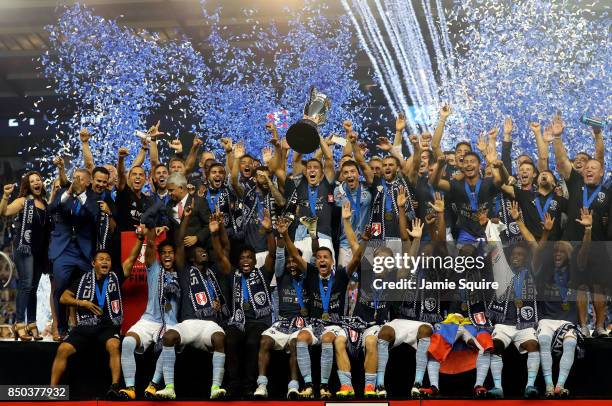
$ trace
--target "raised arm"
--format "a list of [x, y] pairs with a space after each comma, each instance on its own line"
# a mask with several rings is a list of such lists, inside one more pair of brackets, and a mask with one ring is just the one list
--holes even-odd
[[583, 208], [581, 210], [581, 220], [576, 219], [576, 221], [584, 226], [584, 230], [583, 241], [577, 258], [578, 266], [580, 270], [584, 270], [587, 268], [592, 238], [592, 212], [587, 209]]
[[438, 122], [434, 131], [432, 142], [432, 149], [434, 156], [434, 160], [441, 156], [443, 156], [443, 152], [441, 148], [441, 140], [443, 135], [446, 122], [448, 118], [452, 112], [451, 105], [445, 104], [440, 111], [439, 118]]
[[92, 153], [89, 145], [89, 141], [91, 137], [91, 133], [89, 132], [87, 128], [82, 128], [79, 135], [84, 163], [84, 167], [91, 173], [94, 169], [95, 165]]
[[234, 147], [233, 156], [233, 163], [231, 167], [231, 182], [232, 186], [236, 193], [238, 197], [242, 198], [244, 195], [244, 189], [240, 183], [239, 180], [240, 173], [239, 169], [240, 165], [240, 159], [244, 156], [245, 152], [244, 144], [242, 142], [238, 142]]
[[320, 137], [321, 150], [325, 159], [323, 171], [329, 183], [333, 183], [335, 180], [335, 165], [333, 155], [329, 146], [324, 138]]
[[132, 163], [131, 169], [132, 168], [143, 165], [149, 148], [149, 141], [145, 138], [141, 140], [141, 147], [136, 157]]
[[434, 236], [432, 236], [432, 239], [438, 241], [446, 241], [446, 235], [445, 212], [445, 207], [444, 200], [440, 192], [435, 192], [434, 197], [434, 202], [428, 202], [429, 206], [433, 208], [436, 213], [436, 225], [437, 225]]
[[407, 221], [405, 213], [405, 205], [407, 201], [407, 197], [406, 192], [404, 186], [400, 186], [397, 197], [399, 229], [400, 237], [402, 241], [408, 241], [409, 235], [407, 228]]
[[605, 167], [605, 150], [603, 134], [603, 129], [599, 127], [592, 127], [593, 135], [595, 139], [595, 159], [599, 161], [604, 169]]
[[403, 112], [401, 112], [396, 119], [395, 126], [395, 134], [393, 144], [394, 147], [399, 147], [401, 148], [403, 142], [403, 138], [402, 135], [404, 130], [406, 126], [406, 121], [405, 116]]
[[58, 176], [61, 188], [62, 187], [68, 187], [70, 183], [67, 176], [65, 168], [64, 161], [63, 157], [59, 156], [58, 156], [54, 158], [53, 162], [56, 167], [57, 167], [58, 171]]
[[358, 248], [359, 244], [358, 239], [351, 224], [351, 220], [354, 212], [351, 208], [350, 201], [346, 200], [342, 205], [342, 209], [341, 214], [343, 223], [344, 231], [352, 253], [354, 255]]
[[175, 259], [175, 263], [177, 271], [182, 271], [185, 267], [186, 262], [185, 247], [185, 237], [193, 209], [191, 205], [187, 205], [184, 209], [178, 233], [175, 243], [176, 247]]
[[368, 244], [371, 237], [371, 232], [369, 228], [366, 228], [362, 235], [362, 241], [359, 245], [357, 250], [353, 254], [349, 262], [346, 267], [347, 274], [351, 275], [359, 265], [362, 257]]
[[428, 180], [431, 185], [438, 189], [446, 192], [450, 192], [450, 184], [448, 180], [442, 179], [443, 170], [446, 165], [446, 159], [444, 155], [438, 157], [436, 166], [432, 175]]
[[230, 274], [232, 268], [228, 256], [226, 252], [223, 248], [221, 242], [221, 233], [224, 232], [220, 225], [223, 221], [223, 215], [218, 211], [213, 215], [211, 215], [209, 223], [209, 228], [211, 236], [212, 245], [216, 260], [218, 265], [220, 269], [223, 274]]
[[156, 232], [155, 228], [146, 228], [146, 237], [145, 260], [145, 266], [150, 267], [155, 261], [157, 256], [156, 249]]
[[264, 270], [269, 273], [274, 273], [274, 266], [276, 255], [275, 256], [276, 246], [276, 241], [273, 233], [272, 222], [270, 213], [268, 209], [264, 209], [264, 216], [261, 221], [260, 225], [264, 232], [266, 236], [267, 248], [267, 255], [265, 259], [264, 266]]
[[407, 178], [411, 184], [415, 185], [418, 178], [418, 174], [421, 163], [421, 153], [422, 153], [420, 140], [416, 139], [418, 140], [413, 144], [413, 154], [407, 163], [403, 168], [402, 172]]
[[8, 200], [13, 192], [16, 184], [9, 184], [4, 186], [3, 196], [0, 202], [0, 216], [4, 216], [9, 217], [17, 214], [23, 209], [25, 202], [25, 198], [21, 197], [16, 199], [10, 204], [8, 204]]
[[281, 217], [277, 221], [277, 228], [279, 232], [282, 236], [288, 252], [288, 254], [292, 256], [297, 263], [299, 268], [303, 273], [307, 268], [307, 264], [300, 254], [298, 250], [295, 246], [288, 233], [288, 229], [290, 224], [286, 218]]
[[510, 212], [512, 219], [516, 222], [523, 237], [529, 244], [531, 248], [532, 252], [536, 252], [538, 245], [535, 238], [531, 232], [529, 231], [524, 222], [519, 208], [518, 202], [512, 200], [511, 204], [511, 208]]
[[280, 207], [284, 207], [286, 203], [285, 199], [279, 190], [274, 183], [266, 173], [265, 176], [267, 184], [274, 199], [276, 205]]
[[195, 167], [197, 160], [199, 149], [203, 144], [203, 141], [196, 135], [193, 140], [192, 146], [186, 160], [185, 165], [185, 177], [192, 173]]
[[125, 168], [125, 159], [129, 153], [128, 148], [121, 148], [118, 150], [118, 154], [117, 171], [118, 175], [117, 188], [120, 192], [124, 189], [127, 183], [127, 176]]
[[[134, 264], [139, 255], [141, 251], [145, 235], [149, 231], [142, 225], [142, 231], [136, 233], [137, 237], [137, 240], [132, 249], [129, 255], [126, 259], [122, 264], [122, 268], [125, 278], [129, 278]], [[153, 240], [153, 251], [156, 243]]]
[[[569, 179], [572, 169], [572, 165], [567, 155], [567, 153], [561, 137], [564, 130], [564, 124], [560, 116], [554, 116], [552, 122], [550, 129], [555, 156], [556, 170], [565, 180]], [[550, 141], [546, 137], [544, 141]]]
[[506, 169], [510, 172], [512, 172], [512, 160], [511, 156], [512, 146], [512, 134], [514, 127], [513, 122], [511, 117], [507, 117], [504, 122], [503, 129], [503, 135], [501, 155], [501, 159]]
[[346, 139], [348, 140], [347, 145], [351, 144], [351, 150], [353, 151], [354, 157], [357, 163], [362, 171], [367, 184], [370, 185], [372, 184], [374, 177], [374, 172], [368, 164], [363, 156], [363, 152], [357, 143], [358, 138], [356, 133], [351, 132]]
[[355, 146], [350, 142], [349, 137], [354, 133], [352, 125], [352, 122], [349, 120], [345, 120], [343, 123], [343, 127], [345, 131], [345, 138], [347, 141], [344, 147], [343, 148], [343, 155], [352, 155], [354, 154]]
[[549, 169], [549, 156], [548, 145], [546, 141], [544, 140], [541, 129], [541, 126], [539, 122], [532, 122], [530, 125], [530, 129], [534, 135], [538, 152], [537, 169], [541, 172]]

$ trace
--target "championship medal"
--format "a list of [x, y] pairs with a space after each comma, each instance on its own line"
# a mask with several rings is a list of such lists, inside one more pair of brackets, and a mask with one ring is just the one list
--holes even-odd
[[562, 310], [566, 312], [570, 310], [570, 304], [567, 302], [563, 302], [562, 305]]
[[461, 310], [463, 311], [467, 311], [468, 309], [468, 304], [466, 302], [462, 302], [461, 305]]
[[300, 314], [305, 317], [308, 316], [308, 309], [304, 307], [303, 306], [300, 310]]
[[391, 212], [386, 212], [384, 216], [386, 221], [391, 221], [393, 218], [393, 216]]
[[322, 315], [322, 320], [327, 321], [328, 321], [330, 317], [329, 313], [325, 312]]
[[520, 299], [515, 299], [514, 303], [515, 303], [516, 308], [520, 309], [521, 308], [523, 307], [523, 301]]

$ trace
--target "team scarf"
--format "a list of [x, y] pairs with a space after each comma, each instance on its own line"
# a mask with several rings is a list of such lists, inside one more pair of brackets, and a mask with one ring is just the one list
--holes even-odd
[[285, 334], [291, 334], [309, 325], [308, 319], [300, 315], [290, 317], [279, 317], [275, 323], [272, 326], [278, 331]]
[[[490, 319], [486, 303], [487, 303], [484, 290], [473, 290], [461, 289], [459, 292], [461, 299], [462, 311], [467, 313], [468, 317], [474, 326], [489, 329], [493, 327], [493, 325]], [[465, 274], [466, 280], [473, 282], [478, 282], [482, 279], [481, 272], [477, 270], [474, 270]], [[462, 308], [465, 305], [467, 309]]]
[[429, 269], [423, 268], [413, 274], [411, 278], [416, 284], [416, 290], [407, 290], [403, 302], [400, 306], [400, 314], [405, 318], [413, 320], [417, 320], [430, 323], [436, 323], [442, 321], [440, 306], [440, 292], [438, 289], [432, 290], [419, 288], [422, 280], [438, 281], [438, 272], [434, 269]]
[[162, 337], [166, 329], [166, 321], [165, 316], [167, 303], [173, 298], [179, 299], [181, 294], [180, 287], [178, 280], [177, 273], [172, 271], [171, 272], [167, 272], [164, 267], [160, 265], [160, 270], [157, 281], [157, 291], [158, 295], [157, 299], [162, 320], [162, 325], [158, 332], [155, 347], [155, 351], [158, 352], [162, 350]]
[[[257, 319], [270, 315], [272, 311], [271, 299], [265, 279], [260, 268], [256, 268], [249, 273], [245, 280], [246, 292], [248, 295], [248, 302], [253, 310]], [[244, 274], [236, 269], [233, 279], [233, 292], [232, 315], [229, 324], [237, 327], [241, 330], [244, 330], [245, 322], [245, 316], [243, 306], [245, 302], [245, 298], [242, 280]]]
[[239, 211], [232, 209], [232, 198], [229, 189], [225, 186], [221, 186], [218, 191], [214, 200], [210, 193], [211, 189], [207, 189], [205, 196], [207, 200], [211, 213], [214, 213], [218, 209], [225, 214], [224, 216], [224, 225], [230, 235], [232, 232], [235, 236], [238, 232], [238, 227], [240, 214]]
[[347, 339], [347, 351], [350, 357], [356, 357], [359, 351], [363, 346], [363, 334], [367, 328], [374, 324], [367, 323], [359, 317], [355, 316], [342, 316], [339, 324], [345, 332]]
[[31, 255], [32, 227], [33, 220], [35, 208], [35, 201], [33, 197], [29, 196], [25, 199], [23, 211], [21, 217], [21, 223], [18, 246], [17, 245], [16, 251], [21, 254], [27, 255]]
[[204, 319], [217, 315], [217, 311], [213, 307], [214, 300], [218, 300], [221, 307], [221, 314], [225, 316], [229, 316], [227, 305], [219, 284], [213, 271], [209, 268], [203, 273], [195, 266], [189, 267], [189, 279], [190, 283], [189, 288], [190, 300], [197, 319]]
[[585, 354], [585, 336], [575, 324], [568, 322], [559, 327], [553, 334], [551, 349], [551, 352], [554, 357], [560, 358], [563, 353], [563, 340], [565, 336], [568, 332], [573, 331], [577, 341], [575, 353], [577, 359], [582, 359]]
[[98, 222], [97, 239], [97, 250], [106, 250], [109, 235], [110, 225], [110, 218], [108, 214], [100, 210], [100, 214]]
[[[101, 310], [108, 314], [111, 320], [113, 325], [117, 326], [121, 325], [123, 318], [123, 309], [119, 282], [115, 273], [111, 271], [107, 276], [108, 284], [104, 293], [106, 307]], [[97, 287], [94, 269], [85, 273], [80, 279], [76, 294], [76, 299], [88, 301], [95, 303], [102, 307], [98, 301], [96, 291]], [[96, 315], [88, 310], [79, 307], [77, 310], [77, 325], [82, 326], [98, 326], [102, 321], [104, 315]]]
[[372, 200], [372, 209], [370, 213], [370, 218], [368, 223], [370, 227], [374, 224], [381, 224], [380, 234], [372, 237], [375, 239], [385, 239], [386, 235], [385, 223], [386, 221], [384, 217], [385, 213], [390, 210], [393, 213], [395, 222], [399, 217], [399, 209], [397, 203], [397, 197], [400, 186], [404, 186], [408, 196], [405, 208], [405, 213], [409, 220], [416, 218], [414, 206], [414, 198], [412, 188], [408, 184], [403, 177], [398, 177], [390, 183], [381, 178], [381, 185], [377, 186], [376, 193]]
[[242, 225], [251, 224], [258, 224], [263, 218], [263, 210], [266, 209], [268, 210], [272, 219], [275, 219], [274, 203], [274, 199], [270, 191], [262, 196], [254, 186], [247, 191], [241, 201], [243, 208]]
[[489, 309], [491, 318], [494, 323], [503, 323], [505, 319], [509, 302], [511, 298], [522, 301], [522, 308], [516, 308], [516, 316], [517, 318], [516, 329], [523, 329], [533, 327], [537, 324], [538, 319], [535, 284], [531, 274], [527, 268], [520, 268], [514, 275], [512, 281], [500, 299], [494, 297], [489, 304]]

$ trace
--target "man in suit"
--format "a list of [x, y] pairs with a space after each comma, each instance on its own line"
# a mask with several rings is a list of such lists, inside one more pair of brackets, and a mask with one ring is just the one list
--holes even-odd
[[89, 270], [93, 251], [96, 243], [97, 223], [99, 207], [97, 202], [98, 198], [97, 194], [89, 187], [91, 183], [91, 175], [87, 169], [77, 169], [74, 173], [71, 187], [61, 189], [49, 206], [49, 212], [53, 219], [54, 226], [49, 247], [49, 258], [53, 263], [54, 290], [53, 297], [58, 316], [58, 332], [62, 335], [66, 334], [67, 326], [66, 315], [64, 306], [60, 306], [59, 299], [72, 280], [75, 270], [80, 277], [80, 271]]
[[186, 247], [190, 247], [195, 245], [207, 248], [210, 242], [209, 235], [209, 221], [210, 211], [205, 201], [196, 195], [192, 196], [187, 192], [187, 181], [184, 175], [174, 171], [169, 177], [167, 181], [167, 189], [171, 199], [166, 207], [167, 212], [168, 226], [171, 234], [175, 239], [178, 235], [179, 226], [182, 220], [184, 208], [188, 206], [192, 206], [192, 213], [184, 240]]

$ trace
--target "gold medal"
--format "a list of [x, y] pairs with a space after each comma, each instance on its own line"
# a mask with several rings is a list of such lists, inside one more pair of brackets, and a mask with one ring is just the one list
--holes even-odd
[[308, 309], [304, 307], [303, 306], [300, 310], [300, 314], [305, 317], [308, 316]]
[[261, 235], [265, 234], [266, 230], [265, 229], [260, 227], [258, 231], [260, 235]]
[[165, 307], [165, 311], [168, 312], [172, 310], [172, 307], [170, 302], [166, 302]]
[[520, 299], [515, 299], [514, 303], [515, 303], [516, 308], [519, 309], [523, 307], [523, 301]]
[[462, 302], [461, 305], [461, 310], [463, 311], [467, 311], [468, 309], [468, 304], [466, 302]]
[[322, 320], [327, 321], [328, 321], [330, 317], [329, 313], [325, 312], [322, 315]]
[[567, 302], [563, 302], [562, 305], [562, 310], [566, 312], [570, 310], [570, 304]]
[[391, 221], [393, 218], [392, 212], [386, 212], [384, 216], [386, 221]]
[[251, 304], [248, 302], [244, 302], [242, 306], [243, 310], [248, 311], [246, 310], [251, 310]]

